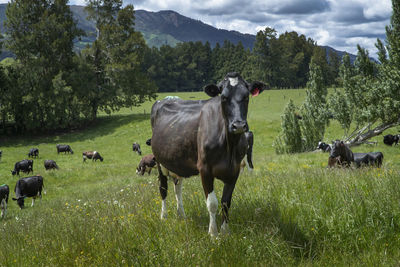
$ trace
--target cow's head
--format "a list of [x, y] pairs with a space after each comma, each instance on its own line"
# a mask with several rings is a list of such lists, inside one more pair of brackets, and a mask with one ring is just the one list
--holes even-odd
[[12, 200], [17, 201], [17, 203], [21, 210], [22, 209], [24, 208], [24, 200], [26, 197], [27, 196], [23, 196], [16, 198], [12, 198]]
[[217, 85], [213, 84], [207, 85], [204, 89], [207, 94], [212, 97], [220, 95], [221, 106], [223, 115], [225, 119], [229, 133], [240, 134], [248, 130], [247, 118], [249, 95], [256, 96], [268, 87], [263, 82], [254, 82], [250, 84], [243, 79], [237, 72], [233, 72], [227, 74], [223, 80]]
[[332, 145], [332, 149], [330, 153], [330, 157], [335, 158], [337, 158], [339, 156], [344, 156], [345, 158], [346, 152], [346, 146], [343, 141], [337, 140], [335, 141], [334, 141]]
[[11, 170], [12, 175], [16, 175], [17, 171], [15, 170]]

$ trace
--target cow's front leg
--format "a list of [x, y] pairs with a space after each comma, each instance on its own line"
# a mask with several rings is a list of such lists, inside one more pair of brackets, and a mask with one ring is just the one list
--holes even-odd
[[31, 207], [35, 206], [34, 205], [35, 199], [37, 197], [32, 197], [32, 202]]
[[201, 175], [203, 188], [206, 198], [206, 202], [208, 211], [210, 216], [209, 229], [209, 234], [212, 236], [217, 236], [218, 232], [216, 220], [216, 214], [218, 210], [218, 202], [214, 189], [213, 185], [214, 179], [209, 173], [205, 171], [201, 171]]
[[174, 183], [174, 188], [177, 204], [177, 213], [179, 217], [184, 218], [185, 218], [185, 214], [183, 206], [182, 197], [182, 186], [183, 178], [178, 178], [180, 179], [176, 179], [176, 183]]
[[167, 214], [166, 201], [168, 186], [168, 181], [167, 176], [163, 174], [160, 164], [157, 164], [159, 173], [159, 189], [162, 200], [161, 215], [161, 219], [163, 219], [167, 218]]
[[228, 234], [229, 232], [228, 221], [229, 223], [229, 214], [228, 214], [231, 203], [231, 200], [234, 189], [235, 188], [236, 180], [234, 182], [229, 184], [225, 183], [223, 190], [223, 194], [221, 199], [222, 211], [222, 217], [221, 234]]

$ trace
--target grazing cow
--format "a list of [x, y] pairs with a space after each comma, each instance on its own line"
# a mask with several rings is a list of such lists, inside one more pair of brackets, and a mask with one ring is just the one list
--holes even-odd
[[147, 154], [149, 155], [145, 155], [141, 160], [136, 170], [136, 174], [143, 175], [146, 171], [150, 175], [152, 168], [155, 167], [156, 163], [156, 162], [155, 158], [153, 154]]
[[210, 217], [209, 228], [209, 234], [213, 236], [217, 235], [216, 215], [218, 208], [218, 202], [214, 189], [214, 178], [220, 179], [224, 184], [221, 202], [222, 206], [222, 220], [221, 233], [228, 233], [228, 211], [231, 204], [231, 200], [240, 169], [240, 164], [248, 149], [248, 144], [245, 134], [248, 129], [247, 116], [250, 93], [255, 96], [266, 89], [266, 85], [260, 82], [247, 83], [238, 73], [228, 73], [218, 85], [209, 85], [205, 87], [205, 92], [213, 98], [206, 100], [164, 100], [158, 101], [153, 105], [151, 113], [152, 136], [151, 141], [152, 150], [157, 162], [160, 184], [159, 188], [162, 200], [161, 218], [165, 218], [167, 214], [166, 205], [167, 187], [167, 175], [172, 172], [176, 177], [175, 188], [178, 215], [185, 216], [181, 196], [182, 177], [188, 177], [200, 174]]
[[254, 167], [252, 161], [252, 152], [254, 140], [254, 137], [253, 132], [249, 131], [245, 133], [245, 134], [248, 145], [247, 149], [246, 156], [242, 161], [240, 167], [241, 172], [243, 171], [245, 166], [247, 165], [248, 170], [251, 171], [255, 168]]
[[59, 169], [59, 168], [55, 161], [53, 160], [45, 160], [44, 162], [44, 166], [46, 170], [55, 169]]
[[35, 175], [37, 176], [32, 176], [19, 179], [16, 184], [14, 191], [16, 196], [16, 198], [12, 198], [12, 200], [17, 201], [18, 204], [21, 209], [25, 208], [24, 207], [24, 199], [27, 197], [32, 197], [32, 205], [30, 206], [34, 206], [34, 202], [37, 197], [43, 198], [41, 193], [44, 186], [43, 179], [43, 177], [39, 175]]
[[146, 141], [146, 145], [151, 146], [151, 138], [147, 140]]
[[74, 153], [70, 146], [68, 145], [63, 145], [57, 144], [56, 146], [58, 155], [60, 152], [64, 152], [65, 155], [67, 152], [72, 154]]
[[387, 134], [389, 135], [385, 135], [384, 138], [383, 142], [387, 145], [392, 146], [393, 144], [398, 145], [399, 139], [400, 139], [400, 135], [395, 135]]
[[138, 143], [134, 142], [132, 146], [132, 150], [138, 154], [139, 155], [141, 155], [142, 154], [140, 146]]
[[35, 157], [35, 158], [39, 156], [39, 149], [37, 148], [31, 148], [28, 154], [28, 157]]
[[15, 174], [19, 175], [20, 170], [21, 171], [25, 173], [33, 172], [33, 160], [29, 160], [25, 159], [21, 161], [15, 163], [14, 170], [11, 171], [12, 175], [16, 175]]
[[317, 149], [319, 149], [323, 151], [324, 152], [330, 152], [332, 150], [332, 146], [331, 145], [324, 142], [321, 142], [321, 140], [318, 144]]
[[87, 158], [90, 159], [92, 159], [92, 161], [97, 161], [99, 159], [102, 163], [103, 161], [103, 156], [102, 158], [98, 151], [94, 151], [86, 151], [82, 153], [83, 157], [83, 162], [85, 162]]
[[330, 153], [330, 157], [334, 158], [340, 157], [339, 165], [344, 166], [342, 165], [350, 166], [352, 161], [353, 163], [354, 161], [354, 157], [353, 153], [350, 149], [343, 141], [337, 140], [332, 144], [332, 149]]
[[8, 200], [9, 196], [9, 189], [8, 185], [2, 184], [4, 185], [0, 185], [0, 199], [1, 213], [1, 217], [4, 218], [6, 216]]

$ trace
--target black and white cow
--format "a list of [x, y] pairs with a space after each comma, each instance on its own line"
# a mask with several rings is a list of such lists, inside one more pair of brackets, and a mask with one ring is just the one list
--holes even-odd
[[59, 169], [59, 168], [55, 161], [53, 160], [45, 160], [44, 162], [44, 166], [46, 170], [55, 169]]
[[332, 146], [331, 145], [324, 142], [321, 142], [321, 140], [318, 144], [317, 149], [319, 149], [323, 151], [324, 152], [330, 152], [332, 150]]
[[100, 154], [99, 152], [95, 151], [86, 151], [82, 153], [83, 157], [83, 162], [85, 162], [87, 158], [88, 159], [92, 159], [92, 161], [97, 161], [99, 159], [102, 163], [104, 159], [103, 158]]
[[6, 216], [8, 200], [9, 196], [9, 189], [8, 185], [4, 184], [2, 185], [0, 185], [0, 199], [1, 213], [1, 217], [4, 218]]
[[398, 143], [400, 139], [400, 135], [395, 135], [387, 134], [389, 135], [385, 135], [384, 138], [383, 142], [387, 145], [392, 146], [393, 144], [398, 145]]
[[35, 158], [39, 156], [39, 149], [37, 148], [31, 148], [28, 154], [28, 157], [33, 157], [31, 158], [35, 157]]
[[25, 208], [24, 207], [24, 199], [27, 197], [32, 197], [32, 202], [31, 206], [34, 206], [34, 202], [37, 197], [43, 198], [42, 197], [42, 191], [44, 187], [43, 178], [42, 176], [38, 175], [36, 176], [32, 176], [19, 179], [16, 184], [14, 191], [16, 196], [15, 198], [12, 198], [12, 200], [17, 201], [18, 204], [21, 209]]
[[161, 219], [167, 216], [166, 201], [168, 184], [167, 175], [177, 176], [175, 187], [178, 215], [185, 216], [182, 201], [182, 178], [200, 174], [206, 199], [206, 203], [210, 217], [209, 228], [209, 234], [213, 236], [218, 234], [216, 219], [218, 208], [218, 201], [214, 189], [214, 179], [216, 178], [222, 181], [224, 185], [221, 202], [222, 208], [222, 221], [221, 232], [226, 234], [229, 230], [228, 223], [228, 214], [232, 196], [240, 170], [240, 164], [247, 152], [248, 144], [245, 134], [248, 130], [247, 118], [249, 99], [249, 94], [256, 96], [266, 88], [265, 84], [258, 82], [248, 83], [237, 73], [228, 73], [218, 85], [209, 85], [205, 87], [205, 92], [213, 98], [206, 100], [164, 100], [158, 101], [153, 105], [151, 113], [152, 136], [151, 141], [152, 150], [157, 162], [160, 184], [159, 188], [162, 200]]
[[57, 144], [56, 146], [58, 155], [60, 152], [64, 152], [65, 155], [67, 152], [72, 154], [74, 153], [70, 146], [68, 145], [63, 145]]
[[20, 170], [21, 171], [29, 174], [31, 171], [33, 174], [33, 160], [32, 160], [25, 159], [21, 161], [15, 163], [14, 170], [11, 171], [12, 175], [19, 175]]
[[132, 146], [132, 150], [138, 154], [139, 155], [141, 155], [142, 154], [140, 146], [138, 143], [134, 142]]

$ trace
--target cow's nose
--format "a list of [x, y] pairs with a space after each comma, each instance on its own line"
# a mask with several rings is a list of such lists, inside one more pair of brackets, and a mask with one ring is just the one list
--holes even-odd
[[247, 131], [248, 129], [247, 122], [245, 121], [236, 121], [232, 123], [232, 128], [233, 132], [239, 134]]

